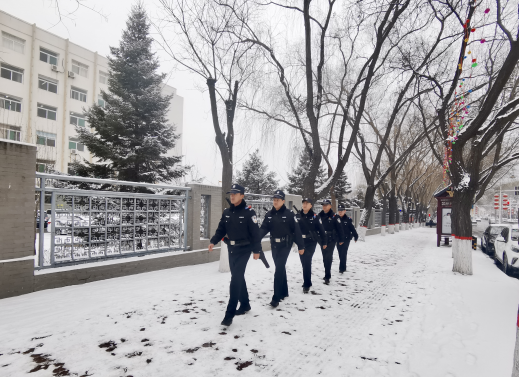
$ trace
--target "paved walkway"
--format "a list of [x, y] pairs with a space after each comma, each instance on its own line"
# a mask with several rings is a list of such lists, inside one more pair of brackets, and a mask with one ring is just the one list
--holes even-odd
[[246, 276], [253, 310], [245, 316], [236, 317], [232, 327], [220, 327], [226, 305], [229, 275], [217, 273], [218, 263], [179, 268], [40, 292], [0, 301], [0, 376], [25, 375], [48, 376], [66, 374], [104, 376], [162, 376], [166, 375], [241, 376], [389, 375], [394, 376], [427, 375], [510, 376], [516, 333], [516, 312], [518, 304], [518, 280], [506, 276], [480, 251], [474, 251], [474, 276], [466, 277], [451, 272], [451, 248], [435, 248], [435, 229], [421, 228], [390, 235], [368, 237], [366, 242], [351, 243], [347, 272], [339, 276], [337, 252], [334, 257], [332, 281], [329, 286], [322, 284], [323, 268], [320, 250], [316, 251], [313, 262], [313, 286], [310, 294], [303, 294], [300, 262], [297, 254], [292, 253], [288, 261], [289, 297], [274, 311], [267, 305], [272, 295], [273, 266], [267, 271], [259, 261], [250, 260]]

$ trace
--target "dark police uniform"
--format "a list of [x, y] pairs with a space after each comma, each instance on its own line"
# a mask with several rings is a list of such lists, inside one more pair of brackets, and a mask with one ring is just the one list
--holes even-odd
[[[302, 266], [304, 283], [303, 284], [304, 292], [308, 292], [308, 288], [312, 286], [311, 276], [312, 260], [318, 241], [322, 245], [327, 245], [327, 241], [325, 231], [321, 222], [321, 219], [316, 215], [312, 209], [305, 214], [303, 210], [299, 211], [296, 215], [302, 234], [304, 241], [304, 247], [305, 251], [303, 255], [300, 255], [300, 259]], [[305, 198], [301, 201], [313, 204], [313, 201], [309, 198]]]
[[[353, 236], [356, 242], [358, 239], [358, 234], [353, 223], [352, 219], [345, 214], [343, 217], [340, 217], [344, 233], [344, 243], [340, 246], [338, 240], [337, 246], [340, 262], [339, 268], [339, 272], [342, 273], [346, 271], [347, 255], [350, 242]], [[346, 210], [345, 205], [339, 205], [337, 210]]]
[[[248, 293], [244, 275], [251, 252], [256, 253], [262, 252], [260, 234], [255, 211], [246, 205], [246, 203], [243, 199], [239, 205], [225, 209], [214, 236], [210, 240], [211, 244], [216, 244], [220, 241], [227, 235], [227, 240], [229, 255], [229, 263], [231, 272], [230, 291], [230, 297], [226, 312], [225, 319], [232, 319], [235, 315], [238, 302], [241, 304], [241, 309], [248, 311], [250, 307]], [[234, 184], [229, 193], [244, 193], [244, 189], [241, 185]]]
[[[334, 245], [338, 240], [338, 243], [343, 241], [345, 237], [344, 236], [343, 229], [340, 218], [331, 209], [327, 214], [323, 210], [318, 214], [321, 220], [326, 233], [327, 241], [327, 248], [325, 249], [321, 248], [323, 257], [323, 261], [325, 270], [325, 275], [324, 280], [327, 282], [331, 277], [331, 269], [333, 258]], [[324, 204], [330, 204], [330, 200], [326, 200], [321, 203]]]
[[[296, 218], [293, 212], [288, 209], [284, 205], [277, 211], [274, 207], [266, 213], [260, 229], [260, 239], [264, 237], [267, 233], [270, 233], [270, 237], [272, 252], [272, 256], [275, 264], [274, 287], [274, 293], [271, 304], [274, 308], [279, 302], [289, 295], [288, 290], [287, 277], [285, 267], [293, 242], [297, 244], [299, 250], [304, 249], [304, 244], [301, 232]], [[285, 195], [282, 190], [277, 190], [273, 196], [275, 198], [285, 199]]]

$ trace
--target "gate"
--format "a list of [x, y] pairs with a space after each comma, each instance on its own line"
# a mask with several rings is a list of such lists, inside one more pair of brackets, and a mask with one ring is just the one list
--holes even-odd
[[[37, 173], [37, 184], [36, 191], [39, 196], [37, 219], [36, 251], [38, 256], [36, 269], [41, 269], [73, 264], [177, 250], [185, 250], [187, 243], [187, 201], [190, 188], [158, 184], [148, 184]], [[68, 188], [64, 188], [64, 182], [74, 182], [86, 184], [100, 184], [106, 186], [143, 187], [179, 192], [183, 194], [155, 194]]]

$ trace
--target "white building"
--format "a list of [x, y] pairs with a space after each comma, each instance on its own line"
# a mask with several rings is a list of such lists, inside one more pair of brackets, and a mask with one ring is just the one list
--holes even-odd
[[[75, 125], [87, 127], [83, 111], [93, 103], [103, 104], [100, 94], [101, 89], [107, 91], [108, 59], [73, 43], [8, 14], [0, 10], [0, 29], [2, 41], [0, 48], [0, 138], [38, 144], [37, 171], [43, 171], [51, 167], [62, 172], [67, 172], [68, 164], [81, 157], [92, 162], [92, 157], [85, 147], [78, 142]], [[183, 107], [183, 98], [176, 94], [176, 89], [165, 84], [163, 90], [163, 94], [174, 94], [168, 113], [169, 122], [176, 127], [176, 133], [182, 135], [170, 153], [177, 156], [182, 155]]]

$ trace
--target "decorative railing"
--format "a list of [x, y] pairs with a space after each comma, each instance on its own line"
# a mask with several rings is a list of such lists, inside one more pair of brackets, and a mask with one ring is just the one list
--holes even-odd
[[[187, 201], [190, 188], [166, 185], [148, 184], [36, 173], [39, 184], [36, 190], [38, 199], [36, 249], [38, 256], [37, 269], [88, 262], [106, 259], [121, 258], [143, 254], [186, 249], [187, 243]], [[183, 193], [184, 195], [156, 194], [70, 188], [78, 184], [100, 184], [106, 186], [120, 186], [126, 188], [144, 187]], [[66, 182], [73, 183], [67, 187]]]

